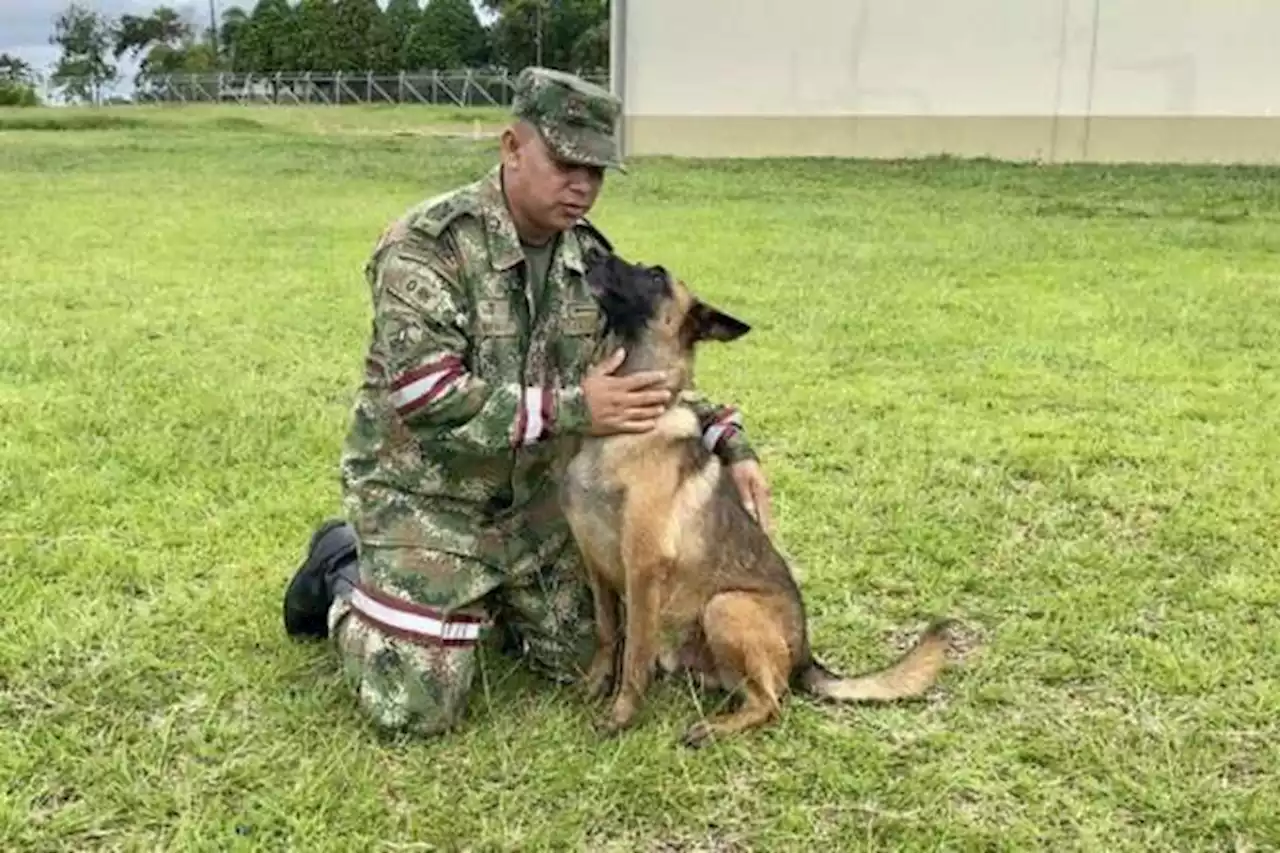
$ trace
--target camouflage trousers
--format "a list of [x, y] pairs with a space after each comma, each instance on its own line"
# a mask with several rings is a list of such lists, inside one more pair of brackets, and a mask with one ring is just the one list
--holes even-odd
[[347, 683], [353, 688], [360, 709], [380, 730], [428, 735], [454, 728], [464, 717], [481, 652], [497, 632], [508, 632], [521, 648], [531, 668], [561, 683], [581, 679], [596, 645], [592, 599], [576, 546], [570, 540], [550, 564], [523, 576], [513, 577], [483, 562], [443, 552], [415, 548], [361, 547], [359, 560], [360, 583], [353, 595], [336, 599], [329, 613], [330, 634], [338, 649]]

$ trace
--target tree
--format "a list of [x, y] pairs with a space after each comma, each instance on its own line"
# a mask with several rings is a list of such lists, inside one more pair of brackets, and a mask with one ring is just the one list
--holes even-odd
[[498, 64], [514, 69], [535, 63], [579, 71], [603, 67], [608, 60], [608, 0], [482, 0], [482, 7], [498, 15], [494, 27], [484, 27], [471, 0], [424, 0], [387, 0], [384, 12], [378, 0], [255, 0], [250, 12], [240, 6], [227, 6], [216, 26], [188, 17], [202, 5], [170, 0], [147, 14], [127, 13], [113, 23], [89, 9], [87, 0], [74, 0], [58, 20], [51, 42], [64, 48], [55, 76], [71, 95], [96, 98], [100, 85], [116, 77], [115, 63], [126, 57], [139, 63], [138, 82], [162, 75], [227, 68], [241, 72], [336, 71], [393, 73], [400, 70], [453, 69]]
[[342, 71], [365, 71], [371, 67], [372, 51], [372, 37], [375, 33], [375, 25], [382, 12], [376, 0], [335, 0], [335, 15], [337, 23], [337, 52], [335, 68]]
[[489, 57], [487, 34], [469, 0], [429, 0], [409, 38], [408, 67], [416, 70], [470, 67], [486, 63]]
[[238, 6], [232, 6], [223, 11], [218, 33], [219, 53], [222, 61], [233, 70], [239, 71], [243, 69], [240, 63], [240, 48], [249, 23], [249, 14], [242, 8]]
[[190, 39], [191, 29], [175, 10], [167, 6], [159, 6], [148, 16], [125, 14], [120, 18], [113, 30], [114, 45], [113, 56], [117, 60], [127, 52], [135, 58], [146, 49], [159, 45], [177, 47]]
[[583, 60], [599, 60], [599, 41], [604, 40], [604, 59], [597, 68], [607, 63], [608, 27], [608, 0], [484, 0], [485, 8], [500, 14], [492, 32], [493, 51], [498, 61], [510, 68], [519, 68], [533, 64], [572, 70], [583, 70]]
[[53, 82], [67, 94], [79, 100], [89, 99], [96, 104], [100, 99], [102, 86], [118, 78], [117, 68], [108, 57], [113, 41], [110, 19], [74, 1], [55, 19], [54, 32], [49, 41], [62, 50], [52, 75]]
[[421, 16], [418, 0], [389, 0], [384, 16], [385, 25], [394, 36], [394, 70], [399, 71], [410, 67], [408, 48], [411, 35]]
[[167, 6], [160, 6], [147, 16], [127, 14], [121, 17], [114, 30], [115, 45], [113, 53], [116, 60], [127, 53], [135, 58], [145, 53], [135, 80], [140, 87], [157, 78], [180, 72], [201, 72], [215, 70], [218, 66], [218, 58], [207, 40], [197, 42], [196, 25], [193, 21], [184, 20], [177, 11]]
[[241, 35], [237, 50], [238, 64], [247, 71], [262, 73], [296, 70], [297, 65], [297, 46], [294, 42], [296, 31], [293, 12], [286, 0], [258, 0]]
[[34, 71], [29, 63], [19, 57], [4, 53], [0, 53], [0, 78], [12, 82], [34, 85]]
[[570, 52], [571, 66], [576, 69], [585, 70], [605, 69], [609, 66], [611, 35], [609, 21], [607, 17], [582, 32], [572, 46]]
[[20, 58], [6, 53], [0, 53], [0, 106], [35, 106], [39, 104], [39, 98], [36, 92], [34, 71], [30, 65]]
[[333, 0], [301, 0], [295, 11], [296, 26], [293, 31], [295, 46], [295, 68], [306, 71], [331, 71], [339, 66], [339, 25]]
[[368, 34], [367, 57], [367, 68], [372, 71], [385, 74], [399, 71], [402, 67], [399, 62], [401, 39], [394, 29], [385, 12], [380, 11], [373, 21]]

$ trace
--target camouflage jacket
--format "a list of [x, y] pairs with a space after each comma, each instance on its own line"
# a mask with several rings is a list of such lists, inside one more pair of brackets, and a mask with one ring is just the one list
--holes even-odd
[[[506, 572], [535, 567], [562, 547], [569, 533], [556, 501], [558, 481], [589, 418], [580, 382], [602, 354], [603, 319], [585, 281], [584, 252], [592, 244], [608, 249], [609, 241], [585, 220], [562, 236], [548, 269], [545, 294], [535, 302], [529, 289], [523, 251], [504, 199], [498, 167], [480, 181], [415, 205], [383, 234], [366, 268], [373, 309], [373, 325], [363, 375], [341, 459], [345, 509], [365, 546], [416, 546], [479, 558]], [[712, 404], [696, 393], [691, 397], [705, 429], [706, 443], [728, 462], [754, 457], [732, 409]]]

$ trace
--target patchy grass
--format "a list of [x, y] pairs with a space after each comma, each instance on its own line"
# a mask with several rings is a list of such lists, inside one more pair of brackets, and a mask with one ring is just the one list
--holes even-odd
[[[357, 716], [326, 648], [283, 639], [278, 600], [314, 523], [337, 509], [336, 460], [369, 321], [361, 265], [380, 228], [411, 202], [476, 175], [491, 162], [491, 142], [329, 132], [388, 127], [368, 111], [230, 109], [115, 113], [147, 124], [82, 133], [7, 132], [0, 167], [0, 356], [0, 849], [425, 849], [756, 850], [881, 847], [891, 849], [1273, 849], [1280, 841], [1277, 518], [1280, 514], [1280, 173], [1251, 169], [1041, 168], [958, 162], [636, 162], [631, 176], [611, 179], [597, 217], [624, 254], [673, 266], [703, 294], [756, 325], [742, 342], [704, 354], [701, 384], [717, 398], [742, 404], [773, 481], [781, 541], [804, 579], [818, 652], [847, 670], [879, 663], [932, 613], [959, 616], [980, 644], [929, 704], [840, 710], [794, 700], [778, 727], [694, 753], [676, 745], [701, 700], [676, 683], [658, 690], [639, 728], [614, 742], [596, 738], [591, 706], [496, 659], [488, 662], [465, 729], [441, 741], [381, 742]], [[224, 127], [229, 115], [262, 125]]]
[[0, 113], [0, 131], [80, 131], [137, 128], [144, 126], [146, 122], [135, 116], [118, 115], [107, 112], [80, 112], [64, 114], [48, 110], [32, 110], [2, 109]]
[[461, 108], [449, 105], [368, 105], [280, 107], [250, 104], [208, 104], [185, 106], [153, 105], [124, 105], [102, 108], [79, 106], [42, 109], [0, 108], [0, 131], [39, 130], [53, 131], [145, 128], [173, 133], [180, 131], [206, 132], [212, 129], [293, 132], [314, 135], [329, 134], [371, 136], [395, 136], [485, 134], [500, 128], [509, 115], [501, 108], [477, 107]]

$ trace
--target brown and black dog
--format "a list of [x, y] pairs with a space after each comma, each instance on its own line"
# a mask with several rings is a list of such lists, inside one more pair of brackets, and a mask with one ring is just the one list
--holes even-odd
[[782, 696], [791, 689], [836, 701], [886, 701], [922, 696], [935, 681], [946, 662], [950, 620], [934, 621], [913, 648], [888, 667], [856, 677], [838, 677], [815, 659], [808, 643], [805, 607], [789, 567], [766, 533], [746, 510], [724, 464], [702, 445], [699, 425], [691, 409], [679, 403], [680, 392], [692, 387], [695, 348], [701, 341], [733, 341], [749, 331], [748, 325], [700, 301], [683, 283], [659, 266], [633, 265], [612, 254], [591, 257], [588, 278], [600, 303], [610, 341], [626, 348], [627, 356], [617, 374], [656, 369], [669, 371], [674, 402], [650, 432], [586, 438], [567, 468], [563, 491], [564, 511], [583, 556], [593, 593], [599, 646], [587, 677], [590, 693], [598, 698], [617, 686], [606, 730], [615, 731], [631, 725], [658, 664], [666, 670], [686, 669], [702, 677], [703, 684], [742, 693], [738, 709], [694, 724], [684, 736], [688, 745], [769, 723], [778, 717]]

